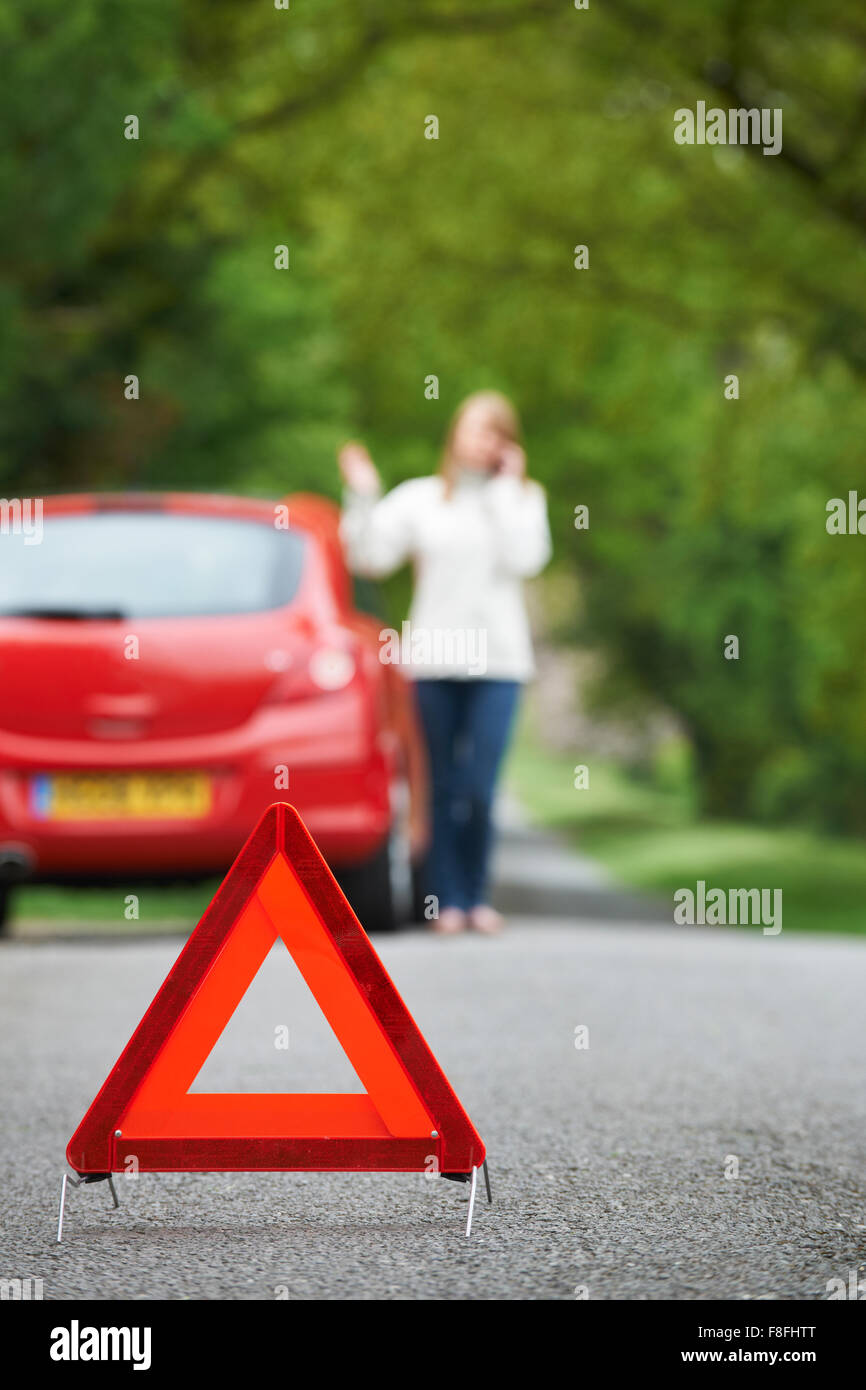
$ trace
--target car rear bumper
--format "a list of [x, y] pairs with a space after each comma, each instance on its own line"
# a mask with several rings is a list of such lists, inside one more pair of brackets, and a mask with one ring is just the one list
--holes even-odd
[[[359, 862], [376, 851], [389, 832], [389, 758], [384, 743], [365, 728], [357, 703], [337, 696], [325, 701], [261, 711], [245, 728], [218, 735], [127, 744], [36, 739], [0, 732], [0, 864], [5, 852], [18, 853], [30, 864], [25, 877], [35, 880], [67, 879], [112, 880], [126, 872], [165, 878], [224, 872], [269, 804], [280, 799], [295, 805], [329, 863], [341, 865]], [[148, 771], [194, 771], [208, 776], [213, 793], [208, 814], [192, 819], [49, 820], [37, 813], [31, 788], [34, 776], [67, 772], [141, 772]]]

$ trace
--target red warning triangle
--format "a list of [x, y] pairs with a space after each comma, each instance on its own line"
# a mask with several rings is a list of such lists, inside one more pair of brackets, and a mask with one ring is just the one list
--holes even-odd
[[[124, 1171], [134, 1157], [139, 1171], [302, 1170], [432, 1171], [466, 1173], [483, 1162], [486, 1150], [294, 807], [279, 802], [268, 809], [246, 843], [66, 1149], [69, 1162], [80, 1174]], [[189, 1089], [277, 937], [281, 937], [365, 1087], [364, 1094], [191, 1093]]]

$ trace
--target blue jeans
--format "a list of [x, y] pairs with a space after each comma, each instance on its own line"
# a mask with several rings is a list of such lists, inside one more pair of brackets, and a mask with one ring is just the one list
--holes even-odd
[[440, 910], [454, 906], [467, 910], [486, 902], [492, 835], [491, 811], [497, 775], [517, 704], [520, 685], [517, 681], [478, 679], [423, 679], [415, 682], [430, 764], [432, 812], [430, 849], [423, 873], [424, 890], [437, 896]]

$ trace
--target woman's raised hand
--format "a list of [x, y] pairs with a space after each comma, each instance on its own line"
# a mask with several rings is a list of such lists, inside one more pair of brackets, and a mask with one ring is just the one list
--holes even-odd
[[373, 494], [378, 492], [381, 486], [378, 472], [365, 446], [357, 441], [348, 441], [338, 451], [338, 463], [341, 475], [346, 485], [351, 491], [361, 494]]
[[497, 471], [499, 475], [511, 476], [521, 479], [525, 477], [527, 460], [525, 452], [520, 445], [514, 442], [510, 442], [504, 445], [500, 453], [500, 459]]

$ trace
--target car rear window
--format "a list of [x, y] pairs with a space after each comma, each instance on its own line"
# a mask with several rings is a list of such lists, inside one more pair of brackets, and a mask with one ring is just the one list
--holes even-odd
[[251, 520], [161, 512], [118, 511], [44, 516], [41, 540], [34, 545], [32, 536], [8, 535], [0, 536], [0, 615], [143, 618], [241, 614], [275, 609], [290, 603], [298, 590], [306, 541], [301, 534]]

